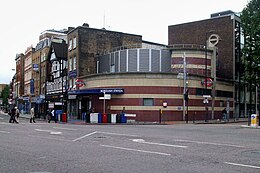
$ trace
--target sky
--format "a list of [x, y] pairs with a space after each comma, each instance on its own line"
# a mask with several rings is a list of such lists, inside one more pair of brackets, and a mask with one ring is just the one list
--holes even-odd
[[39, 40], [39, 35], [44, 31], [50, 29], [60, 30], [70, 27], [75, 27], [80, 26], [84, 23], [88, 23], [91, 28], [96, 28], [100, 29], [104, 27], [109, 30], [133, 34], [142, 35], [143, 40], [157, 43], [168, 44], [168, 26], [173, 25], [202, 20], [210, 18], [210, 14], [223, 11], [230, 10], [237, 12], [241, 12], [246, 6], [249, 0], [40, 0], [9, 0], [1, 3], [0, 10], [0, 39], [0, 84], [4, 83], [9, 84], [15, 73], [15, 58], [17, 53], [25, 53], [26, 48], [32, 45], [35, 47]]

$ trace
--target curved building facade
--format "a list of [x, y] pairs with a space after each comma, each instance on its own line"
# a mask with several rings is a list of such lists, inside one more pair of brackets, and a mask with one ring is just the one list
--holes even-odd
[[[121, 113], [123, 109], [127, 114], [135, 115], [130, 117], [136, 121], [147, 121], [151, 122], [158, 121], [169, 121], [184, 120], [188, 117], [188, 120], [217, 119], [221, 118], [224, 107], [228, 107], [228, 113], [231, 117], [233, 113], [233, 84], [229, 82], [217, 80], [214, 74], [215, 62], [214, 50], [207, 50], [206, 54], [202, 47], [184, 47], [173, 46], [166, 49], [127, 49], [114, 52], [98, 57], [97, 66], [97, 70], [98, 74], [85, 76], [80, 79], [84, 81], [85, 85], [69, 92], [69, 99], [73, 99], [77, 100], [79, 114], [85, 112], [91, 108], [95, 108], [95, 112], [106, 113]], [[207, 77], [212, 79], [212, 84], [206, 87], [204, 82], [205, 78], [205, 69], [207, 69]], [[105, 94], [108, 94], [112, 97], [108, 100], [102, 100]], [[184, 94], [188, 89], [188, 102], [184, 100]], [[205, 102], [205, 94], [207, 97], [207, 106]], [[162, 115], [158, 114], [162, 109]], [[167, 107], [162, 106], [166, 103]], [[184, 55], [186, 62], [184, 64]]]

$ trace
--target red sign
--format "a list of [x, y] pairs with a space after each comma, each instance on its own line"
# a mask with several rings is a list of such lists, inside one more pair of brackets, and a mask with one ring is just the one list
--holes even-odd
[[85, 85], [84, 81], [82, 79], [78, 79], [75, 81], [75, 85], [78, 87], [81, 87]]
[[211, 87], [213, 84], [213, 80], [211, 78], [207, 78], [202, 81], [202, 85], [205, 85], [205, 83], [207, 87]]

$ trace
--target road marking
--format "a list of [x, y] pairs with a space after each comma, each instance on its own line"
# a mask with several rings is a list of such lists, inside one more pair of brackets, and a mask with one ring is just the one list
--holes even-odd
[[131, 141], [145, 144], [153, 145], [157, 145], [171, 147], [186, 148], [187, 148], [187, 146], [177, 145], [167, 144], [159, 143], [147, 142], [142, 139], [134, 139]]
[[54, 131], [49, 130], [35, 129], [36, 131], [45, 132], [49, 132], [50, 134], [54, 134], [54, 135], [58, 134], [62, 134], [62, 132]]
[[71, 140], [69, 140], [58, 138], [45, 137], [41, 136], [33, 135], [29, 135], [27, 136], [32, 137], [44, 139], [55, 140], [62, 141], [71, 142]]
[[119, 147], [115, 146], [107, 145], [101, 145], [99, 146], [105, 147], [118, 149], [130, 151], [142, 152], [145, 153], [155, 154], [169, 156], [172, 154], [157, 152], [144, 150], [140, 150], [128, 148]]
[[0, 131], [0, 133], [9, 133], [11, 132], [5, 131]]
[[68, 130], [75, 131], [79, 129], [68, 128], [56, 127], [52, 127], [56, 129]]
[[253, 168], [260, 169], [260, 166], [247, 165], [243, 164], [234, 163], [228, 162], [223, 162], [230, 165], [240, 166], [242, 167], [246, 167]]
[[235, 147], [240, 148], [244, 148], [244, 146], [236, 145], [229, 144], [219, 143], [205, 142], [199, 141], [185, 140], [175, 140], [173, 141], [182, 142], [187, 142], [191, 143], [204, 144], [210, 145], [223, 146]]
[[107, 132], [97, 131], [97, 133], [108, 134], [112, 135], [125, 136], [130, 136], [135, 137], [138, 135], [133, 135], [125, 134], [115, 133]]
[[75, 142], [79, 140], [92, 135], [98, 133], [95, 131], [93, 132], [80, 137], [73, 140], [73, 142]]
[[5, 118], [0, 117], [0, 120], [3, 120]]

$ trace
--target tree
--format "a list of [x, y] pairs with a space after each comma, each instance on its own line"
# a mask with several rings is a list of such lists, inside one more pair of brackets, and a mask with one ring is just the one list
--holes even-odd
[[246, 81], [250, 83], [255, 83], [259, 84], [260, 80], [260, 0], [251, 0], [243, 10], [240, 19], [241, 17], [241, 24], [245, 40], [243, 51], [244, 59], [245, 59], [246, 77]]
[[10, 93], [10, 89], [9, 85], [6, 85], [4, 89], [2, 90], [1, 94], [1, 98], [3, 98], [3, 105], [8, 105], [8, 100]]
[[[243, 54], [245, 70], [244, 79], [246, 80], [243, 82], [247, 82], [249, 86], [249, 104], [248, 108], [249, 112], [249, 115], [253, 112], [252, 107], [252, 97], [253, 84], [258, 85], [259, 85], [260, 79], [260, 0], [251, 0], [243, 10], [240, 19], [241, 17], [241, 26], [243, 31], [244, 39], [244, 46], [242, 50]], [[248, 115], [248, 125], [250, 125], [250, 119]]]

